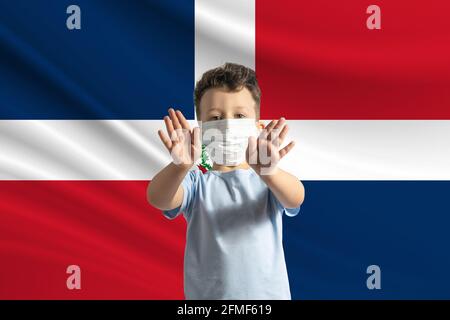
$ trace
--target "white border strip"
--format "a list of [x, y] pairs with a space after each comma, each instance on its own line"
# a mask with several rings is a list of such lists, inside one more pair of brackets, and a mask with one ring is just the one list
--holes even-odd
[[226, 62], [232, 62], [242, 64], [255, 69], [255, 2], [247, 0], [195, 0], [195, 79], [199, 80], [202, 74], [209, 69], [219, 66]]
[[63, 180], [133, 180], [150, 179], [156, 172], [170, 161], [170, 157], [159, 140], [157, 130], [165, 128], [162, 120], [1, 120], [0, 125], [0, 179]]
[[450, 180], [450, 121], [442, 120], [289, 120], [291, 138], [298, 144], [286, 157], [282, 166], [304, 180]]
[[[149, 180], [160, 170], [171, 161], [170, 157], [157, 136], [157, 129], [164, 129], [163, 120], [1, 120], [0, 125], [0, 179], [5, 180]], [[297, 144], [281, 163], [281, 167], [287, 170], [303, 180], [450, 180], [450, 121], [407, 120], [287, 120], [290, 130], [287, 140], [294, 140]], [[190, 121], [192, 126], [196, 121]]]

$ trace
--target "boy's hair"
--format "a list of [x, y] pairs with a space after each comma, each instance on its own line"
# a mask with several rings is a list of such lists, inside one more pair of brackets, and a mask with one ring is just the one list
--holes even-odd
[[197, 81], [194, 92], [194, 102], [196, 110], [197, 118], [200, 119], [200, 101], [203, 95], [208, 89], [213, 88], [224, 87], [230, 91], [238, 91], [245, 87], [250, 91], [256, 103], [255, 106], [257, 119], [259, 119], [260, 111], [260, 107], [261, 91], [257, 81], [255, 71], [249, 68], [239, 64], [228, 62], [220, 66], [209, 70], [204, 73], [199, 81]]

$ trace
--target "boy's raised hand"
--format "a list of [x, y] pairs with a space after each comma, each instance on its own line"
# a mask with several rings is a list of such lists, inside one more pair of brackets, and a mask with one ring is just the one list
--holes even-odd
[[201, 155], [201, 147], [200, 130], [197, 126], [191, 130], [190, 126], [181, 111], [170, 108], [168, 111], [169, 116], [165, 116], [164, 120], [168, 135], [168, 137], [162, 130], [158, 130], [158, 133], [161, 140], [170, 153], [173, 160], [174, 164], [184, 167], [191, 167]]
[[272, 120], [262, 131], [258, 138], [254, 137], [249, 137], [247, 152], [247, 161], [256, 173], [263, 175], [269, 175], [274, 173], [279, 161], [294, 147], [294, 141], [292, 141], [287, 145], [280, 149], [288, 132], [288, 127], [284, 118], [283, 117], [278, 120]]

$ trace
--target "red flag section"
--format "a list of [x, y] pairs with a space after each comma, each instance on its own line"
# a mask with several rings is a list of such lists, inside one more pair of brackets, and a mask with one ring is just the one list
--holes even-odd
[[[256, 3], [256, 69], [262, 92], [261, 117], [267, 120], [284, 116], [290, 119], [450, 119], [450, 2], [444, 0], [422, 1], [378, 1], [374, 3], [360, 0], [338, 1], [323, 0], [309, 1], [283, 0], [275, 5], [273, 1], [263, 0]], [[365, 12], [372, 3], [380, 7], [381, 29], [368, 30], [366, 22], [371, 15]]]
[[[185, 239], [185, 220], [181, 218], [170, 221], [146, 202], [147, 181], [1, 181], [0, 186], [0, 256], [0, 299], [183, 299], [183, 258]], [[69, 290], [65, 282], [69, 276], [66, 272], [68, 265], [78, 265], [81, 270], [81, 289]]]

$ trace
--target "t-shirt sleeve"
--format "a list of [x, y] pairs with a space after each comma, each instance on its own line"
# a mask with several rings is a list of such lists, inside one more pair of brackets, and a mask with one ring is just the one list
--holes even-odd
[[195, 197], [199, 175], [202, 172], [197, 168], [188, 172], [188, 173], [183, 180], [181, 184], [184, 190], [182, 203], [179, 207], [169, 210], [163, 210], [163, 215], [169, 219], [173, 219], [177, 217], [180, 213], [184, 213], [185, 217], [187, 217], [190, 215]]
[[299, 207], [293, 208], [285, 208], [272, 192], [269, 188], [269, 200], [270, 200], [273, 207], [285, 213], [287, 216], [292, 217], [296, 216], [300, 212], [301, 204]]

